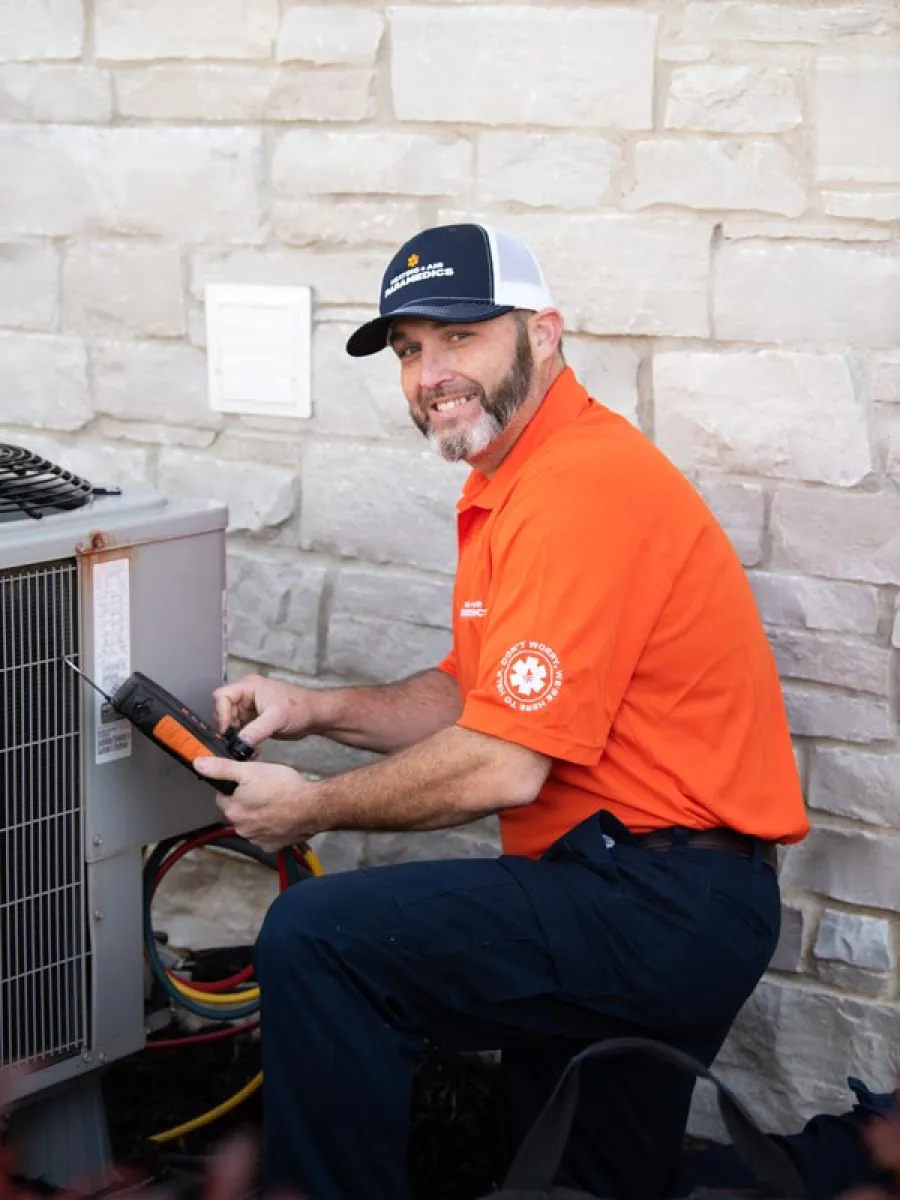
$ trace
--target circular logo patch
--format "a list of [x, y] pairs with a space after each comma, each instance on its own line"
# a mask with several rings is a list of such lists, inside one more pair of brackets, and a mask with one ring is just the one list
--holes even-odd
[[543, 643], [528, 641], [517, 643], [508, 650], [501, 661], [497, 676], [497, 690], [507, 705], [521, 711], [532, 711], [543, 708], [557, 696], [562, 683], [562, 671], [558, 656], [550, 647]]

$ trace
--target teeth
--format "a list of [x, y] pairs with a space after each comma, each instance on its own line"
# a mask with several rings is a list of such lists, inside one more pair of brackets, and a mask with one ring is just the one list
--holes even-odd
[[473, 394], [461, 397], [454, 398], [439, 403], [434, 406], [436, 411], [443, 412], [459, 406], [466, 403], [470, 400], [475, 398]]

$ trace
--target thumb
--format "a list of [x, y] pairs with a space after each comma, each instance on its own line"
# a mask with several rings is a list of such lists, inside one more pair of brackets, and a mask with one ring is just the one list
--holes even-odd
[[214, 756], [202, 756], [194, 759], [192, 765], [195, 771], [202, 776], [210, 779], [227, 780], [240, 784], [247, 781], [246, 764], [231, 759]]

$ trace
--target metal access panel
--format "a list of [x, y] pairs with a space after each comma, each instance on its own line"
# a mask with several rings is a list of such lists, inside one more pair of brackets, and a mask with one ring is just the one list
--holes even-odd
[[0, 521], [0, 989], [0, 1064], [26, 1064], [29, 1072], [15, 1084], [15, 1097], [36, 1093], [140, 1047], [144, 1036], [141, 906], [141, 846], [219, 820], [214, 791], [124, 722], [65, 665], [68, 657], [109, 690], [134, 670], [144, 670], [202, 715], [212, 716], [212, 695], [224, 673], [225, 509], [218, 504], [172, 504], [153, 493], [139, 497], [105, 498], [84, 509], [34, 520]]

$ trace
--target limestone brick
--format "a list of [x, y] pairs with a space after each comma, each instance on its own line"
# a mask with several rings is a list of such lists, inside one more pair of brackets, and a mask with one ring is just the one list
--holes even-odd
[[896, 1086], [891, 1059], [883, 1051], [900, 1037], [900, 1004], [876, 1003], [854, 997], [841, 996], [794, 979], [764, 978], [743, 1008], [716, 1062], [716, 1070], [737, 1092], [766, 1129], [794, 1134], [814, 1115], [825, 1112], [842, 1113], [853, 1107], [854, 1099], [846, 1084], [847, 1076], [861, 1076], [874, 1091], [889, 1091]]
[[799, 219], [788, 220], [773, 218], [748, 217], [728, 218], [722, 223], [722, 237], [728, 241], [755, 239], [810, 242], [808, 241], [845, 243], [890, 241], [891, 235], [890, 230], [871, 223], [865, 224], [834, 220], [811, 220], [807, 215]]
[[822, 917], [813, 951], [814, 957], [824, 960], [832, 960], [853, 966], [876, 971], [892, 970], [896, 964], [896, 956], [893, 948], [890, 924], [886, 919], [834, 909], [826, 909]]
[[318, 635], [318, 615], [327, 572], [326, 566], [319, 562], [309, 562], [293, 553], [286, 557], [267, 550], [254, 551], [233, 549], [228, 554], [228, 644], [230, 652], [257, 663], [315, 675], [317, 667]]
[[448, 577], [431, 577], [410, 572], [359, 569], [344, 567], [338, 574], [334, 589], [327, 637], [326, 669], [345, 678], [378, 682], [395, 680], [436, 665], [450, 649], [452, 582]]
[[94, 400], [98, 413], [118, 418], [217, 429], [222, 423], [221, 415], [208, 409], [205, 354], [194, 348], [178, 343], [107, 341], [95, 340], [90, 349]]
[[694, 209], [755, 210], [797, 217], [805, 211], [807, 200], [797, 164], [785, 148], [775, 143], [762, 141], [733, 141], [684, 138], [679, 140], [655, 139], [639, 142], [635, 149], [635, 187], [628, 200], [629, 208], [645, 208], [654, 205], [675, 205]]
[[676, 68], [672, 73], [665, 111], [665, 125], [667, 129], [722, 133], [779, 133], [795, 128], [802, 120], [803, 115], [796, 84], [789, 72], [775, 68], [743, 63], [728, 65], [695, 65]]
[[816, 175], [819, 180], [886, 183], [900, 182], [900, 139], [896, 136], [900, 123], [900, 52], [894, 56], [858, 56], [843, 58], [826, 57], [818, 61], [815, 80], [816, 136]]
[[871, 396], [874, 401], [894, 403], [900, 402], [900, 353], [872, 355], [870, 359], [870, 388]]
[[879, 192], [833, 191], [823, 190], [821, 196], [824, 211], [832, 216], [858, 218], [872, 221], [893, 222], [900, 222], [900, 191], [890, 192]]
[[272, 178], [276, 193], [287, 196], [325, 194], [381, 193], [388, 196], [403, 194], [415, 196], [454, 196], [467, 189], [471, 181], [473, 152], [471, 144], [461, 137], [439, 139], [427, 134], [399, 132], [339, 132], [298, 129], [282, 134], [276, 144], [272, 165]]
[[344, 323], [327, 323], [316, 326], [313, 342], [313, 427], [317, 432], [381, 438], [409, 434], [408, 439], [419, 450], [424, 445], [421, 434], [414, 428], [400, 386], [398, 363], [394, 355], [385, 353], [355, 360], [346, 354], [345, 344], [354, 327]]
[[229, 531], [255, 533], [280, 525], [290, 517], [295, 507], [295, 474], [291, 469], [268, 464], [244, 463], [216, 458], [211, 455], [186, 449], [165, 447], [160, 452], [158, 468], [158, 483], [161, 490], [185, 498], [202, 498], [216, 500], [227, 505], [229, 513]]
[[0, 441], [21, 445], [51, 462], [82, 477], [97, 486], [117, 486], [131, 489], [152, 487], [153, 475], [152, 455], [145, 448], [129, 447], [101, 442], [84, 435], [75, 441], [70, 434], [57, 435], [31, 430], [18, 430], [0, 426]]
[[[775, 351], [752, 353], [673, 352], [656, 354], [653, 361], [656, 437], [661, 449], [685, 470], [716, 469], [734, 473], [798, 479], [849, 486], [861, 481], [872, 469], [864, 398], [856, 394], [847, 361], [838, 355], [789, 354]], [[823, 410], [828, 412], [828, 421], [820, 420]]]
[[849, 904], [900, 912], [900, 880], [896, 868], [897, 854], [900, 843], [896, 837], [854, 830], [827, 829], [819, 827], [814, 829], [804, 841], [790, 849], [782, 866], [781, 881], [786, 886], [802, 887]]
[[557, 304], [562, 308], [569, 331], [602, 335], [638, 335], [707, 336], [709, 330], [707, 297], [710, 255], [710, 227], [699, 221], [672, 217], [617, 213], [566, 216], [538, 213], [507, 215], [502, 226], [523, 239], [542, 263]]
[[0, 325], [12, 329], [53, 331], [57, 327], [59, 316], [59, 259], [55, 248], [45, 244], [21, 241], [8, 241], [0, 239]]
[[262, 184], [262, 140], [260, 132], [248, 129], [51, 127], [0, 127], [0, 158], [5, 166], [0, 182], [0, 229], [20, 233], [64, 236], [80, 233], [108, 233], [120, 236], [160, 236], [193, 242], [206, 240], [256, 242], [263, 237]]
[[599, 9], [583, 6], [484, 5], [472, 6], [398, 6], [388, 9], [391, 38], [391, 81], [395, 114], [400, 120], [629, 129], [650, 129], [652, 121], [653, 63], [657, 17], [622, 6]]
[[880, 752], [840, 746], [819, 745], [813, 748], [810, 762], [809, 803], [812, 808], [872, 825], [900, 829], [900, 754], [893, 750]]
[[773, 500], [771, 518], [773, 540], [772, 561], [774, 566], [821, 576], [864, 582], [900, 584], [900, 498], [890, 493], [852, 493], [844, 495], [829, 491], [807, 491], [784, 487], [777, 490]]
[[225, 64], [167, 65], [122, 68], [114, 72], [118, 111], [125, 117], [159, 120], [244, 121], [358, 121], [373, 114], [372, 72], [357, 69], [311, 70]]
[[456, 564], [455, 505], [467, 470], [442, 462], [432, 450], [322, 441], [310, 445], [304, 466], [301, 520], [303, 548], [335, 553], [341, 557], [359, 557], [368, 561], [412, 566], [452, 574]]
[[276, 236], [286, 243], [296, 246], [382, 244], [389, 248], [384, 257], [384, 266], [400, 245], [424, 226], [417, 204], [412, 201], [359, 200], [300, 198], [293, 200], [276, 201], [273, 210], [273, 228]]
[[114, 442], [125, 442], [134, 441], [142, 444], [204, 448], [210, 446], [216, 439], [216, 431], [212, 429], [200, 429], [183, 426], [173, 426], [156, 422], [126, 421], [101, 416], [96, 423], [96, 429], [102, 438]]
[[900, 258], [874, 249], [847, 246], [754, 241], [722, 243], [718, 257], [714, 296], [714, 319], [718, 338], [759, 342], [794, 342], [893, 347], [900, 341]]
[[510, 200], [536, 207], [589, 208], [599, 204], [608, 198], [613, 180], [622, 163], [622, 151], [616, 143], [608, 139], [589, 135], [528, 133], [489, 131], [480, 134], [477, 141], [476, 194], [480, 202], [490, 203]]
[[375, 866], [398, 862], [425, 861], [433, 860], [438, 852], [441, 858], [496, 858], [499, 852], [499, 839], [497, 834], [483, 828], [475, 829], [472, 825], [443, 832], [440, 836], [440, 851], [434, 832], [369, 834], [366, 839], [364, 860], [366, 865]]
[[85, 346], [80, 339], [42, 334], [0, 332], [0, 395], [3, 399], [3, 417], [24, 426], [61, 431], [73, 431], [84, 427], [93, 415], [88, 388]]
[[246, 59], [268, 58], [272, 52], [279, 25], [279, 0], [190, 0], [189, 5], [176, 0], [94, 0], [95, 53], [99, 59], [123, 60], [231, 58]]
[[112, 117], [112, 95], [110, 79], [107, 72], [88, 67], [53, 64], [13, 64], [0, 67], [0, 121], [106, 123]]
[[795, 736], [837, 739], [862, 744], [891, 740], [897, 731], [889, 702], [883, 698], [860, 695], [850, 695], [818, 686], [786, 681], [782, 688], [791, 730]]
[[889, 695], [893, 672], [893, 656], [891, 651], [862, 640], [811, 631], [774, 628], [769, 630], [769, 639], [782, 678], [805, 680], [835, 685], [853, 691], [866, 692], [885, 697]]
[[835, 582], [773, 571], [751, 571], [749, 577], [762, 618], [767, 625], [865, 635], [873, 635], [877, 631], [879, 619], [879, 597], [877, 587]]
[[566, 359], [580, 381], [592, 397], [638, 426], [639, 420], [638, 371], [641, 359], [638, 351], [630, 346], [614, 341], [577, 336], [566, 336], [564, 344]]
[[884, 997], [892, 990], [890, 976], [885, 973], [878, 973], [836, 961], [814, 959], [813, 964], [816, 976], [819, 980], [843, 991], [874, 998]]
[[206, 282], [286, 284], [293, 285], [300, 283], [311, 287], [316, 304], [377, 305], [381, 279], [386, 263], [383, 251], [355, 250], [347, 252], [282, 249], [276, 250], [201, 251], [191, 257], [191, 295], [202, 301]]
[[280, 62], [299, 61], [320, 64], [369, 64], [374, 63], [384, 29], [384, 19], [380, 13], [362, 8], [330, 3], [326, 6], [297, 5], [286, 9], [277, 39], [276, 54]]
[[887, 0], [866, 0], [865, 4], [840, 3], [823, 5], [812, 3], [753, 3], [746, 0], [690, 0], [686, 7], [680, 35], [686, 40], [707, 44], [718, 40], [748, 42], [829, 44], [842, 37], [882, 35], [897, 27], [896, 8]]
[[77, 59], [82, 51], [84, 40], [84, 14], [82, 0], [0, 0], [0, 62], [64, 59]]
[[166, 245], [95, 241], [76, 244], [66, 255], [63, 272], [63, 307], [65, 328], [86, 334], [114, 337], [130, 332], [156, 336], [173, 336], [185, 332], [185, 312], [180, 255], [176, 247]]
[[770, 964], [771, 969], [788, 972], [798, 972], [801, 968], [806, 939], [810, 922], [807, 910], [801, 906], [787, 903], [782, 906], [781, 927], [778, 944]]
[[756, 483], [727, 481], [701, 475], [697, 482], [698, 489], [712, 512], [728, 536], [743, 565], [749, 567], [762, 562], [765, 519], [765, 494], [762, 488]]

